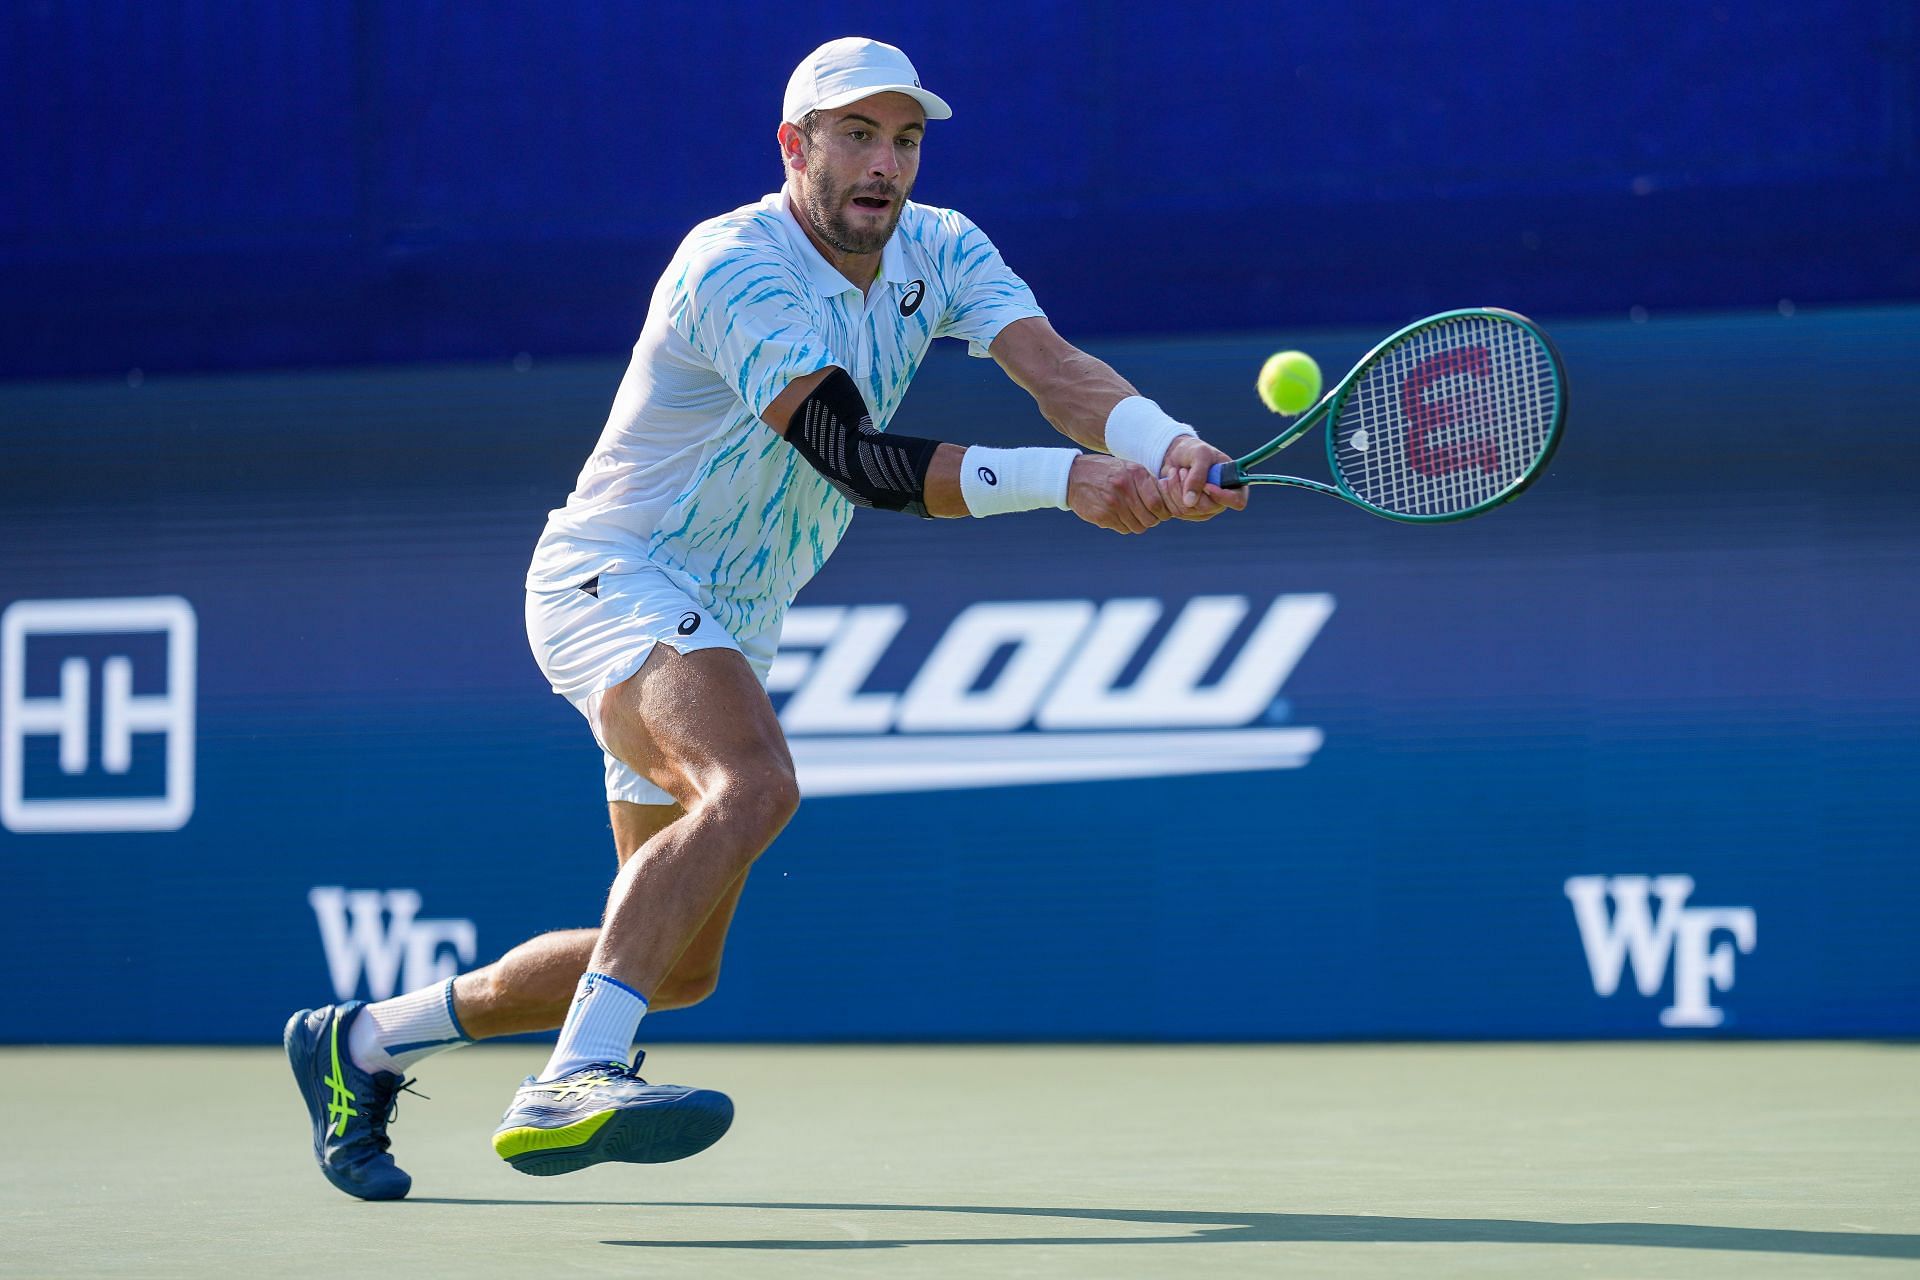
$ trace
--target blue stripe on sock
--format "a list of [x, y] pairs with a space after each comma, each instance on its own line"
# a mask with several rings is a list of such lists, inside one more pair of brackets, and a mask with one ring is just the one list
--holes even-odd
[[592, 979], [609, 984], [627, 992], [639, 1000], [644, 1005], [649, 1003], [647, 997], [635, 989], [609, 975], [595, 971], [589, 971], [585, 976]]
[[464, 1029], [457, 1016], [453, 993], [454, 979], [450, 978], [446, 980], [445, 993], [446, 1012], [458, 1038], [465, 1043], [471, 1043], [473, 1039]]
[[384, 1051], [390, 1056], [395, 1056], [419, 1050], [445, 1045], [459, 1043], [469, 1043], [465, 1038], [459, 1039], [435, 1040], [421, 1041], [385, 1046]]

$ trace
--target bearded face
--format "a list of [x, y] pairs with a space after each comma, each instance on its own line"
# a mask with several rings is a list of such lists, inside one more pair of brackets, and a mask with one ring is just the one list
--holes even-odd
[[923, 110], [915, 100], [901, 93], [884, 93], [810, 116], [801, 132], [801, 152], [794, 185], [799, 209], [816, 239], [846, 256], [879, 254], [893, 234], [917, 176], [920, 142], [925, 129]]
[[880, 180], [855, 181], [839, 185], [827, 180], [817, 180], [806, 187], [802, 204], [809, 224], [818, 238], [845, 254], [866, 255], [880, 252], [893, 234], [911, 190]]

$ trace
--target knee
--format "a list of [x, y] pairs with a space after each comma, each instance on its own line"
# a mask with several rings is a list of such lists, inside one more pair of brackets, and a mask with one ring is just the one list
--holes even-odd
[[800, 789], [791, 765], [783, 761], [776, 771], [762, 783], [763, 806], [766, 819], [771, 825], [770, 837], [779, 833], [796, 813], [801, 801]]
[[799, 788], [791, 766], [784, 761], [766, 761], [749, 768], [729, 771], [720, 787], [713, 792], [708, 801], [725, 821], [739, 825], [757, 852], [770, 844], [796, 812], [800, 801]]
[[675, 972], [662, 982], [649, 1003], [649, 1009], [654, 1011], [685, 1008], [699, 1003], [714, 994], [718, 984], [718, 966], [710, 969], [692, 973]]

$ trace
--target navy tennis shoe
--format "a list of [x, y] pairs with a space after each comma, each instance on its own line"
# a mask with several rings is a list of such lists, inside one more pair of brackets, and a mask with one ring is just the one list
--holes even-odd
[[368, 1201], [405, 1198], [411, 1187], [411, 1176], [399, 1169], [388, 1152], [387, 1126], [396, 1111], [398, 1092], [409, 1083], [393, 1072], [368, 1073], [357, 1067], [344, 1047], [349, 1027], [366, 1006], [358, 1000], [295, 1013], [284, 1028], [283, 1041], [296, 1082], [306, 1103], [314, 1129], [314, 1155], [323, 1175], [339, 1190]]
[[519, 1171], [539, 1177], [565, 1173], [603, 1162], [657, 1163], [683, 1159], [706, 1149], [725, 1135], [733, 1119], [733, 1103], [717, 1091], [648, 1083], [638, 1076], [639, 1060], [631, 1066], [615, 1063], [593, 1065], [544, 1083], [530, 1076], [518, 1090], [493, 1138], [494, 1151]]

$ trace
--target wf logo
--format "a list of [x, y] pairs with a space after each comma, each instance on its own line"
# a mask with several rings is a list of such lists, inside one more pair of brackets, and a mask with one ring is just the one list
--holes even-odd
[[[1631, 964], [1638, 992], [1647, 998], [1659, 994], [1670, 962], [1673, 973], [1673, 1004], [1659, 1014], [1662, 1026], [1695, 1028], [1720, 1026], [1725, 1014], [1711, 1003], [1711, 992], [1731, 990], [1734, 980], [1735, 952], [1751, 953], [1756, 944], [1756, 915], [1751, 907], [1687, 907], [1695, 882], [1686, 875], [1643, 876], [1576, 876], [1565, 881], [1564, 890], [1572, 905], [1596, 993], [1605, 998], [1617, 991], [1624, 966]], [[1614, 902], [1611, 917], [1606, 906], [1609, 895]]]
[[0, 823], [17, 832], [175, 831], [185, 825], [194, 809], [196, 616], [186, 599], [171, 597], [16, 601], [0, 615]]
[[356, 997], [364, 977], [369, 998], [378, 1001], [444, 980], [475, 960], [477, 944], [476, 923], [466, 919], [419, 919], [422, 897], [416, 890], [349, 890], [339, 887], [315, 887], [309, 891], [308, 900], [316, 914], [336, 999], [343, 1001]]

